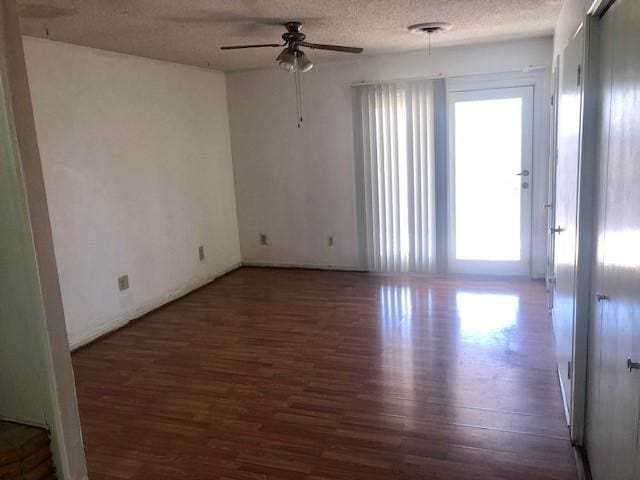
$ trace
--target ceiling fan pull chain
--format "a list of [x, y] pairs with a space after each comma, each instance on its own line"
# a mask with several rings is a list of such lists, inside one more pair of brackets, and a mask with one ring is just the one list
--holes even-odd
[[295, 75], [294, 82], [295, 80], [296, 98], [296, 110], [297, 116], [298, 128], [300, 128], [300, 120], [299, 122], [300, 115], [300, 111], [299, 90], [299, 73], [297, 69], [294, 74]]
[[297, 110], [298, 124], [298, 128], [301, 128], [303, 123], [302, 104], [302, 88], [300, 75], [300, 71], [298, 68], [295, 73], [296, 93]]

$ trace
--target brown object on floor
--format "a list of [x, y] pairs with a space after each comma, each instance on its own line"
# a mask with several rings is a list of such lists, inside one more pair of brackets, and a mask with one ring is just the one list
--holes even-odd
[[49, 442], [48, 432], [44, 429], [22, 425], [16, 423], [0, 421], [0, 479], [7, 480], [42, 480], [55, 478]]
[[488, 480], [576, 480], [576, 469], [563, 411], [554, 357], [551, 324], [547, 314], [544, 287], [540, 282], [375, 275], [339, 272], [242, 268], [73, 354], [90, 479], [226, 479], [386, 480], [407, 479]]

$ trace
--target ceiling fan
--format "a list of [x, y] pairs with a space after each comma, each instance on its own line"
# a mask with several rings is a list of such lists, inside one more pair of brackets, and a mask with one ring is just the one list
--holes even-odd
[[294, 73], [297, 72], [307, 72], [314, 66], [311, 61], [299, 47], [350, 53], [359, 53], [363, 52], [363, 48], [348, 47], [343, 46], [311, 43], [306, 41], [306, 35], [301, 32], [302, 22], [292, 21], [284, 24], [287, 31], [281, 36], [285, 43], [278, 43], [232, 46], [224, 46], [220, 48], [224, 50], [272, 47], [276, 48], [281, 47], [285, 47], [276, 59], [279, 65], [283, 70]]

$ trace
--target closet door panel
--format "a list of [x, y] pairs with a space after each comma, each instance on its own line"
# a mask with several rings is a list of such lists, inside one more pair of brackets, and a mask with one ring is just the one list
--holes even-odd
[[600, 394], [598, 419], [589, 446], [595, 480], [638, 480], [638, 435], [640, 408], [640, 370], [627, 370], [627, 358], [640, 363], [640, 48], [640, 2], [636, 0], [617, 0], [605, 17], [613, 15], [612, 75], [611, 73], [608, 161], [603, 249], [603, 289], [608, 298], [601, 306], [599, 386]]
[[578, 79], [582, 58], [584, 34], [582, 29], [571, 41], [564, 51], [559, 101], [558, 124], [558, 152], [556, 186], [556, 228], [554, 264], [556, 277], [554, 292], [553, 320], [559, 375], [569, 417], [571, 409], [572, 381], [571, 363], [573, 355], [575, 289], [577, 214], [577, 207], [580, 143], [582, 88]]
[[[597, 170], [596, 174], [595, 227], [597, 233], [592, 278], [592, 292], [604, 294], [606, 287], [604, 281], [604, 264], [606, 191], [608, 176], [609, 135], [611, 100], [611, 84], [613, 64], [614, 29], [614, 16], [612, 12], [603, 18], [598, 24], [597, 28], [592, 28], [591, 51], [596, 52], [597, 64], [595, 68], [598, 72], [598, 133], [596, 159], [595, 163]], [[592, 295], [591, 313], [589, 327], [588, 363], [587, 374], [586, 447], [588, 451], [594, 479], [604, 479], [609, 467], [611, 439], [611, 405], [613, 400], [610, 375], [602, 375], [600, 367], [601, 355], [603, 350], [602, 307], [606, 303], [603, 299], [599, 300], [596, 295]]]
[[627, 357], [640, 363], [640, 139], [640, 31], [640, 3], [636, 0], [619, 0], [614, 6], [616, 34], [615, 38], [612, 81], [611, 86], [611, 106], [608, 186], [607, 191], [605, 258], [605, 282], [610, 299], [604, 307], [603, 318], [610, 329], [617, 329], [615, 349], [609, 350], [603, 358], [604, 368], [614, 376], [616, 385], [612, 427], [614, 431], [612, 446], [612, 479], [637, 479], [636, 464], [638, 453], [638, 433], [640, 390], [640, 371], [628, 371], [626, 367]]

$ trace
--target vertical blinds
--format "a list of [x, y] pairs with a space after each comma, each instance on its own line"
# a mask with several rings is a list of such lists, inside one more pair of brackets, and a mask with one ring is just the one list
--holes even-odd
[[434, 175], [432, 121], [432, 81], [419, 81], [365, 86], [359, 87], [362, 125], [362, 177], [364, 198], [367, 260], [369, 270], [384, 272], [432, 272], [435, 267]]

